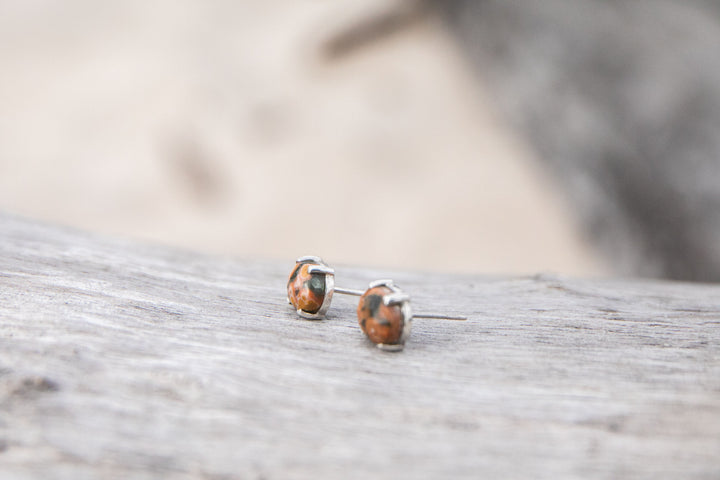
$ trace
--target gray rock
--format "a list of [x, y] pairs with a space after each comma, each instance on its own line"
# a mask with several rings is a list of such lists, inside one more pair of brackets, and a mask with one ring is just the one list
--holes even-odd
[[720, 2], [695, 0], [682, 2], [659, 0], [610, 1], [582, 0], [546, 0], [539, 2], [512, 0], [451, 0], [440, 3], [443, 13], [509, 122], [527, 139], [558, 180], [558, 188], [564, 189], [583, 223], [588, 237], [595, 242], [621, 273], [702, 281], [720, 281], [720, 62]]

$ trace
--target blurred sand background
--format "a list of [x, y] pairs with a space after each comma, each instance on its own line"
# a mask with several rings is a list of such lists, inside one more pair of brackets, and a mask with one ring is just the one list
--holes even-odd
[[606, 268], [583, 239], [559, 191], [526, 147], [498, 117], [480, 78], [472, 71], [443, 25], [430, 17], [336, 62], [319, 55], [324, 41], [350, 24], [390, 3], [366, 0], [201, 2], [197, 1], [119, 2], [16, 0], [0, 3], [0, 210], [101, 232], [234, 256], [293, 260], [301, 254], [319, 254], [332, 263], [438, 271], [493, 273], [529, 273], [551, 271], [588, 276], [606, 273]]

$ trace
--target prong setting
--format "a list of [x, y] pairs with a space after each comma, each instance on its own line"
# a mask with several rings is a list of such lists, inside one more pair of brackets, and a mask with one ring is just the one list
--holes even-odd
[[358, 307], [358, 320], [362, 330], [369, 339], [380, 349], [386, 351], [401, 351], [410, 333], [412, 313], [409, 301], [410, 297], [394, 284], [392, 280], [383, 279], [371, 282], [368, 289], [361, 298]]
[[381, 280], [376, 280], [372, 282], [369, 283], [368, 289], [376, 288], [377, 287], [384, 286], [392, 289], [394, 286], [394, 281], [391, 279], [379, 279]]
[[409, 301], [410, 299], [409, 295], [401, 292], [389, 294], [383, 297], [383, 303], [387, 306], [399, 305]]
[[[297, 259], [296, 266], [292, 272], [288, 281], [288, 300], [296, 309], [298, 315], [305, 319], [312, 320], [319, 320], [324, 319], [331, 303], [334, 290], [334, 270], [323, 262], [322, 258], [315, 256], [304, 256]], [[322, 299], [318, 307], [319, 296], [322, 295]], [[317, 283], [321, 277], [323, 284]]]
[[322, 274], [329, 275], [333, 275], [335, 274], [334, 269], [326, 265], [323, 265], [319, 264], [317, 265], [310, 265], [308, 268], [308, 272], [311, 274], [317, 273]]
[[385, 351], [402, 351], [405, 343], [409, 337], [411, 329], [413, 315], [410, 303], [410, 296], [402, 291], [391, 279], [385, 279], [370, 283], [380, 286], [384, 286], [390, 289], [392, 293], [388, 294], [383, 297], [383, 303], [388, 306], [400, 306], [402, 314], [403, 326], [400, 338], [396, 344], [377, 344], [378, 348]]
[[324, 263], [321, 257], [317, 256], [309, 255], [305, 256], [301, 256], [296, 260], [296, 264], [302, 263], [306, 263], [310, 262], [318, 264], [324, 264]]

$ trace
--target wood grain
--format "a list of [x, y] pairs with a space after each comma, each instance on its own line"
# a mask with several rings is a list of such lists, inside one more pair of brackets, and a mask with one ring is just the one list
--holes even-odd
[[300, 320], [286, 304], [284, 286], [293, 258], [284, 263], [219, 258], [101, 237], [0, 214], [0, 475], [3, 479], [188, 478], [228, 479], [235, 478], [720, 478], [720, 286], [623, 280], [580, 280], [547, 275], [524, 278], [428, 275], [337, 266], [337, 285], [356, 289], [379, 277], [392, 277], [413, 296], [415, 309], [468, 315], [468, 322], [416, 321], [404, 353], [380, 352], [361, 335], [355, 319], [353, 298], [337, 295], [326, 322]]

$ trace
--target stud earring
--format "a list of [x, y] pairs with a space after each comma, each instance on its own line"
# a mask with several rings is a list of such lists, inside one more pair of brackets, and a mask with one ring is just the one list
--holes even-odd
[[365, 292], [361, 293], [357, 311], [358, 321], [363, 332], [378, 348], [388, 351], [398, 351], [402, 350], [411, 330], [411, 323], [414, 318], [443, 319], [450, 320], [467, 320], [467, 317], [436, 314], [413, 314], [410, 305], [410, 297], [394, 284], [392, 280], [379, 280], [371, 283]]
[[321, 258], [316, 256], [304, 256], [297, 259], [296, 264], [289, 277], [287, 285], [287, 294], [288, 302], [293, 305], [299, 315], [304, 318], [314, 320], [324, 319], [331, 302], [333, 293], [361, 296], [364, 292], [335, 287], [334, 278], [334, 269], [325, 264]]

